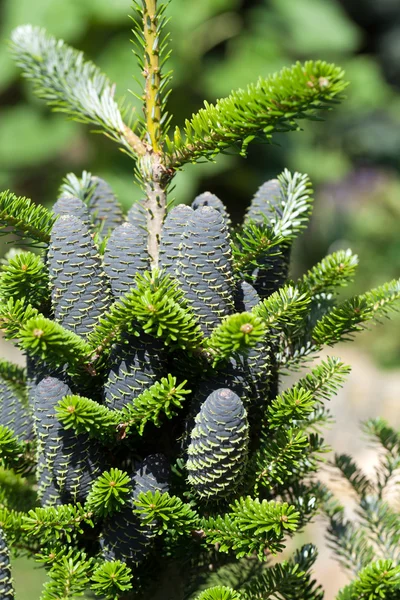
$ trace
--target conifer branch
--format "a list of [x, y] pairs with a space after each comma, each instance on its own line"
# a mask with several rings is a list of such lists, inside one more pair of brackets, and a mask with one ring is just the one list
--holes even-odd
[[50, 542], [54, 544], [54, 539], [58, 540], [61, 539], [70, 543], [74, 535], [83, 533], [82, 524], [89, 525], [93, 527], [92, 514], [78, 503], [74, 505], [66, 504], [55, 507], [37, 508], [30, 510], [28, 514], [22, 516], [22, 529], [31, 539], [36, 539], [42, 543]]
[[105, 596], [107, 599], [114, 600], [121, 598], [121, 594], [132, 589], [132, 569], [123, 562], [119, 560], [113, 561], [105, 561], [97, 567], [92, 575], [91, 580], [92, 581], [91, 588], [95, 593], [97, 595]]
[[94, 350], [94, 355], [98, 356], [109, 348], [121, 335], [124, 330], [134, 334], [141, 329], [153, 336], [162, 338], [165, 345], [187, 349], [196, 348], [202, 340], [202, 335], [196, 319], [188, 308], [182, 292], [178, 289], [176, 281], [169, 276], [162, 273], [155, 272], [136, 275], [136, 288], [131, 290], [112, 305], [109, 311], [100, 318], [98, 325], [89, 336], [88, 342]]
[[31, 241], [23, 241], [27, 245], [42, 247], [48, 245], [50, 238], [51, 229], [57, 217], [51, 214], [45, 207], [33, 204], [30, 199], [23, 197], [18, 197], [9, 191], [0, 192], [0, 235], [4, 235], [9, 232]]
[[241, 153], [245, 154], [247, 146], [254, 139], [270, 139], [274, 132], [294, 130], [298, 129], [297, 119], [313, 117], [317, 109], [326, 109], [340, 101], [342, 93], [346, 86], [341, 69], [333, 65], [320, 61], [315, 62], [309, 61], [303, 64], [298, 63], [290, 68], [285, 68], [280, 72], [249, 86], [244, 90], [238, 90], [226, 98], [218, 100], [215, 105], [205, 103], [205, 107], [186, 121], [184, 131], [176, 128], [172, 139], [166, 136], [167, 164], [171, 169], [176, 169], [188, 162], [194, 162], [202, 158], [212, 159], [216, 154], [236, 145], [241, 149]]
[[116, 141], [133, 157], [144, 154], [146, 150], [139, 137], [124, 124], [118, 105], [114, 98], [114, 87], [93, 63], [84, 60], [83, 54], [70, 47], [61, 40], [57, 40], [38, 27], [26, 25], [17, 28], [13, 31], [11, 39], [11, 50], [17, 64], [23, 71], [24, 76], [33, 83], [35, 93], [55, 110], [66, 114], [79, 122], [93, 124], [100, 128], [107, 136]]
[[249, 312], [244, 312], [239, 314], [230, 315], [224, 318], [220, 325], [215, 328], [212, 333], [206, 344], [207, 351], [210, 350], [213, 356], [214, 366], [223, 360], [227, 360], [234, 355], [246, 355], [250, 349], [255, 347], [265, 338], [267, 329], [262, 319]]
[[289, 325], [301, 320], [310, 303], [310, 297], [292, 284], [288, 284], [275, 292], [268, 298], [256, 305], [252, 311], [255, 315], [261, 318], [269, 329], [273, 329], [285, 325]]
[[352, 281], [355, 271], [358, 265], [358, 259], [357, 255], [353, 255], [350, 249], [339, 251], [327, 256], [304, 275], [298, 283], [311, 297], [322, 292], [325, 293], [332, 291], [336, 288], [345, 286]]
[[382, 316], [386, 316], [390, 310], [396, 310], [396, 306], [400, 298], [400, 280], [394, 280], [361, 295], [348, 300], [336, 307], [328, 313], [318, 322], [313, 331], [312, 335], [314, 342], [319, 345], [326, 344], [331, 345], [345, 339], [351, 339], [351, 334], [362, 330], [365, 323], [376, 320]]

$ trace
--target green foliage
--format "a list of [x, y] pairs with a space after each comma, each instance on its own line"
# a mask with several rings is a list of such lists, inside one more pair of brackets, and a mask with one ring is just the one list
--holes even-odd
[[188, 504], [183, 503], [179, 497], [171, 496], [167, 493], [153, 492], [150, 491], [146, 493], [141, 492], [135, 502], [135, 507], [134, 511], [140, 515], [143, 523], [152, 524], [155, 522], [155, 526], [160, 532], [173, 530], [176, 535], [188, 535], [193, 530], [200, 526], [199, 516], [192, 510]]
[[136, 279], [136, 289], [132, 289], [112, 305], [109, 311], [100, 320], [99, 324], [88, 338], [93, 347], [102, 351], [119, 338], [124, 331], [136, 333], [140, 329], [156, 337], [161, 337], [164, 343], [173, 347], [190, 348], [196, 346], [201, 338], [201, 333], [195, 318], [186, 308], [183, 295], [170, 276], [156, 273], [147, 273], [143, 275], [137, 274]]
[[92, 514], [78, 503], [74, 505], [65, 504], [57, 507], [36, 508], [29, 511], [26, 515], [22, 516], [22, 529], [31, 539], [35, 539], [39, 541], [43, 544], [50, 543], [54, 543], [54, 540], [70, 543], [76, 534], [83, 534], [83, 524], [93, 526], [92, 518]]
[[41, 597], [41, 600], [56, 600], [61, 598], [67, 600], [75, 598], [83, 595], [89, 581], [88, 574], [88, 567], [90, 567], [90, 560], [88, 561], [84, 552], [69, 552], [67, 555], [63, 556], [58, 560], [54, 561], [49, 572], [50, 581], [45, 583]]
[[269, 139], [275, 131], [288, 131], [298, 129], [297, 119], [312, 117], [316, 110], [328, 108], [340, 100], [340, 96], [346, 86], [343, 80], [343, 73], [339, 68], [321, 61], [314, 62], [309, 61], [304, 64], [298, 63], [291, 68], [284, 69], [279, 73], [250, 85], [244, 90], [238, 90], [226, 98], [218, 100], [215, 105], [205, 103], [205, 107], [186, 122], [184, 132], [176, 128], [172, 139], [166, 138], [167, 150], [170, 156], [170, 165], [175, 169], [188, 162], [198, 160], [203, 157], [210, 158], [232, 146], [238, 145], [243, 156], [249, 143], [255, 139]]
[[397, 301], [400, 297], [400, 280], [394, 280], [365, 293], [346, 301], [331, 311], [318, 322], [313, 331], [313, 337], [317, 344], [327, 344], [331, 345], [343, 339], [348, 339], [351, 333], [362, 330], [364, 323], [377, 320], [381, 317], [387, 315], [390, 310], [395, 310]]
[[236, 501], [231, 507], [231, 511], [226, 514], [224, 518], [220, 517], [204, 519], [202, 525], [208, 543], [219, 545], [219, 552], [227, 553], [233, 551], [238, 558], [256, 553], [260, 560], [266, 560], [268, 551], [274, 554], [282, 550], [284, 536], [296, 531], [299, 515], [294, 506], [278, 502], [254, 499], [247, 497]]
[[14, 258], [10, 259], [6, 265], [3, 265], [0, 277], [0, 296], [5, 302], [10, 298], [16, 300], [24, 300], [39, 309], [49, 301], [49, 287], [48, 274], [42, 259], [38, 256], [30, 252], [22, 252], [17, 254]]
[[355, 574], [355, 578], [350, 585], [343, 589], [337, 598], [341, 600], [367, 597], [372, 599], [383, 598], [396, 598], [400, 585], [400, 555], [399, 551], [400, 529], [400, 516], [396, 502], [398, 494], [390, 494], [390, 483], [398, 473], [399, 466], [400, 434], [381, 419], [371, 420], [364, 425], [365, 431], [372, 440], [379, 444], [381, 451], [380, 461], [373, 478], [368, 478], [350, 456], [346, 455], [335, 456], [334, 465], [349, 484], [356, 498], [358, 522], [346, 520], [344, 509], [327, 488], [321, 490], [324, 512], [328, 520], [328, 540], [339, 562]]
[[338, 287], [342, 287], [347, 285], [353, 279], [355, 271], [358, 265], [358, 257], [352, 254], [350, 249], [345, 251], [339, 251], [325, 257], [321, 262], [316, 265], [307, 273], [303, 277], [300, 284], [303, 288], [310, 296], [314, 296], [319, 293], [333, 290]]
[[131, 580], [132, 572], [130, 568], [124, 563], [120, 561], [107, 561], [96, 568], [91, 578], [92, 583], [90, 588], [98, 595], [104, 596], [108, 599], [113, 600], [118, 600], [121, 592], [126, 592], [132, 588]]
[[249, 349], [256, 347], [265, 337], [267, 331], [262, 319], [250, 313], [245, 312], [226, 317], [222, 322], [212, 333], [207, 342], [207, 348], [210, 349], [214, 356], [214, 365], [218, 364], [219, 361], [228, 359], [237, 354], [246, 354]]
[[177, 384], [177, 378], [170, 375], [156, 382], [144, 391], [136, 398], [131, 403], [126, 405], [121, 411], [121, 421], [125, 423], [127, 427], [134, 425], [137, 429], [140, 435], [143, 435], [144, 428], [147, 423], [152, 422], [155, 426], [160, 426], [162, 422], [161, 418], [163, 414], [169, 419], [178, 414], [178, 410], [182, 408], [186, 396], [191, 393], [191, 390], [185, 389], [186, 381]]
[[67, 362], [72, 370], [87, 365], [91, 354], [91, 347], [80, 337], [71, 331], [69, 331], [57, 323], [39, 315], [25, 321], [17, 334], [20, 339], [20, 347], [28, 351], [31, 355], [56, 367], [64, 365]]
[[242, 596], [239, 593], [232, 589], [224, 586], [215, 586], [217, 587], [207, 589], [198, 596], [195, 600], [241, 600]]
[[127, 473], [118, 469], [112, 468], [109, 472], [105, 471], [93, 484], [86, 501], [86, 508], [99, 516], [106, 516], [120, 509], [126, 502], [131, 492], [130, 483], [130, 478]]
[[55, 221], [55, 217], [44, 207], [34, 205], [31, 200], [24, 197], [19, 197], [8, 191], [0, 192], [0, 230], [3, 235], [11, 231], [16, 235], [29, 240], [24, 242], [32, 246], [45, 246], [49, 243], [51, 228]]
[[[4, 465], [27, 476], [28, 504], [14, 503], [13, 496], [23, 485], [19, 479], [6, 481], [0, 522], [10, 545], [38, 558], [50, 574], [41, 599], [77, 598], [89, 590], [107, 598], [152, 597], [151, 578], [158, 573], [166, 596], [181, 599], [212, 567], [217, 575], [226, 563], [261, 564], [247, 580], [234, 585], [224, 579], [202, 594], [235, 600], [270, 596], [319, 600], [322, 592], [309, 575], [316, 552], [307, 546], [289, 560], [269, 566], [268, 557], [285, 549], [286, 540], [313, 518], [321, 498], [329, 517], [332, 543], [355, 572], [369, 565], [376, 549], [397, 564], [399, 516], [383, 495], [398, 466], [398, 445], [388, 427], [376, 425], [374, 434], [386, 447], [383, 475], [371, 484], [348, 456], [336, 461], [360, 498], [361, 526], [358, 530], [345, 520], [344, 512], [314, 478], [326, 447], [319, 431], [329, 417], [323, 403], [339, 389], [349, 369], [337, 359], [327, 359], [287, 390], [279, 391], [279, 369], [284, 365], [299, 365], [303, 357], [360, 329], [361, 324], [392, 309], [399, 296], [397, 281], [335, 306], [334, 290], [352, 280], [357, 260], [351, 253], [338, 252], [322, 261], [295, 284], [288, 279], [291, 246], [310, 218], [313, 194], [308, 176], [286, 171], [260, 188], [232, 246], [230, 242], [230, 219], [222, 202], [211, 194], [196, 199], [191, 208], [169, 214], [171, 181], [183, 164], [212, 158], [235, 147], [243, 155], [253, 139], [270, 140], [273, 133], [298, 129], [298, 122], [338, 103], [345, 86], [341, 69], [320, 61], [299, 63], [212, 104], [208, 104], [168, 138], [169, 115], [165, 111], [169, 84], [167, 14], [178, 3], [135, 2], [137, 12], [134, 33], [145, 84], [139, 95], [145, 111], [136, 135], [132, 117], [114, 98], [114, 85], [91, 63], [85, 62], [81, 53], [30, 25], [17, 28], [12, 35], [12, 51], [37, 95], [67, 116], [100, 129], [136, 160], [136, 174], [144, 195], [126, 223], [116, 196], [106, 181], [85, 171], [80, 178], [68, 174], [53, 212], [61, 211], [60, 219], [7, 192], [1, 195], [3, 228], [50, 248], [43, 259], [27, 252], [10, 258], [0, 278], [0, 321], [3, 332], [27, 353], [27, 375], [4, 363], [4, 385], [32, 406], [35, 441], [23, 445], [13, 434], [1, 412], [0, 430]], [[121, 238], [139, 224], [133, 248]], [[176, 233], [171, 226], [176, 214], [187, 214]], [[159, 242], [169, 247], [165, 265]], [[30, 457], [36, 443], [36, 466]], [[50, 279], [51, 310], [46, 280]]]
[[7, 468], [14, 468], [17, 472], [22, 468], [24, 468], [24, 458], [27, 451], [27, 446], [19, 441], [12, 430], [8, 427], [0, 425], [0, 458], [1, 464]]
[[21, 26], [14, 30], [11, 40], [11, 49], [17, 63], [23, 70], [23, 75], [33, 83], [35, 92], [39, 97], [43, 99], [55, 110], [66, 113], [66, 115], [84, 123], [94, 124], [119, 143], [130, 153], [131, 149], [125, 137], [124, 125], [118, 104], [114, 99], [113, 87], [109, 81], [93, 63], [85, 61], [82, 53], [71, 48], [62, 41], [48, 35], [40, 28], [28, 25]]

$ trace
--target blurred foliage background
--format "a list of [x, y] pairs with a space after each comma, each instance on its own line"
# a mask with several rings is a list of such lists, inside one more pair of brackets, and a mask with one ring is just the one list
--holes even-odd
[[[248, 160], [235, 156], [220, 156], [216, 163], [185, 167], [177, 176], [174, 196], [178, 202], [190, 202], [198, 192], [209, 190], [219, 195], [228, 206], [235, 220], [239, 221], [253, 193], [264, 180], [276, 176], [284, 167], [309, 173], [314, 183], [316, 200], [311, 226], [296, 245], [294, 275], [305, 270], [329, 251], [349, 246], [360, 255], [360, 269], [352, 291], [359, 292], [400, 275], [400, 0], [200, 0], [172, 0], [169, 8], [172, 45], [173, 90], [168, 106], [177, 125], [200, 107], [204, 99], [211, 101], [297, 60], [321, 59], [341, 64], [351, 82], [346, 101], [322, 122], [305, 123], [303, 132], [276, 136], [273, 145], [250, 145]], [[138, 103], [128, 90], [139, 90], [134, 74], [140, 78], [129, 41], [131, 0], [0, 0], [0, 189], [8, 188], [43, 204], [54, 202], [61, 181], [67, 172], [88, 170], [107, 179], [127, 209], [140, 195], [140, 190], [135, 186], [131, 161], [103, 137], [91, 135], [87, 128], [65, 120], [62, 115], [52, 114], [21, 79], [7, 52], [7, 41], [13, 27], [25, 23], [39, 25], [83, 51], [115, 81], [118, 95], [125, 95], [134, 105]], [[400, 318], [395, 318], [385, 326], [364, 334], [359, 342], [368, 349], [381, 366], [392, 367], [400, 365]], [[40, 582], [22, 561], [16, 563], [17, 597], [23, 600], [39, 597]]]
[[[188, 166], [177, 176], [174, 196], [178, 202], [190, 202], [196, 193], [207, 189], [219, 195], [229, 207], [234, 219], [239, 220], [254, 191], [265, 179], [276, 176], [284, 167], [309, 173], [316, 188], [316, 204], [311, 228], [297, 246], [295, 271], [303, 271], [330, 250], [349, 245], [362, 257], [355, 288], [357, 292], [400, 274], [400, 95], [400, 1], [393, 0], [173, 0], [169, 7], [172, 47], [173, 89], [168, 106], [178, 124], [201, 106], [203, 99], [211, 101], [297, 60], [317, 58], [342, 64], [351, 83], [346, 101], [323, 122], [304, 124], [304, 132], [275, 137], [273, 145], [250, 145], [248, 161], [236, 156], [220, 156], [215, 164]], [[52, 34], [85, 51], [116, 83], [118, 95], [126, 95], [134, 106], [138, 102], [128, 90], [140, 90], [133, 76], [140, 78], [129, 41], [131, 0], [0, 0], [0, 189], [8, 188], [42, 203], [54, 202], [62, 177], [68, 172], [86, 169], [106, 178], [112, 185], [126, 208], [140, 197], [140, 191], [133, 183], [132, 162], [104, 138], [91, 135], [88, 129], [49, 112], [21, 79], [7, 52], [7, 41], [11, 30], [19, 24], [28, 23], [43, 26]], [[387, 367], [400, 363], [400, 338], [393, 325], [369, 334], [368, 343], [376, 359]]]

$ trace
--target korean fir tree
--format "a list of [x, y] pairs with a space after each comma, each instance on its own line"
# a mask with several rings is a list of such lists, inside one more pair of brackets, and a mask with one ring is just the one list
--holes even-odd
[[341, 69], [321, 61], [299, 63], [204, 107], [174, 131], [166, 107], [170, 81], [166, 4], [145, 0], [135, 3], [134, 28], [135, 51], [144, 80], [142, 117], [117, 101], [112, 83], [77, 51], [32, 25], [18, 27], [12, 34], [12, 54], [39, 97], [69, 117], [90, 124], [113, 140], [134, 160], [137, 181], [144, 195], [125, 216], [108, 183], [90, 173], [66, 176], [52, 211], [7, 191], [0, 194], [0, 223], [3, 233], [12, 232], [24, 247], [8, 254], [0, 276], [0, 329], [26, 354], [26, 369], [0, 361], [1, 539], [1, 597], [13, 598], [9, 552], [26, 554], [43, 565], [49, 574], [41, 600], [71, 599], [87, 593], [105, 598], [231, 600], [258, 598], [322, 599], [322, 591], [311, 575], [317, 549], [305, 545], [288, 560], [271, 565], [270, 558], [285, 549], [286, 540], [313, 518], [321, 491], [313, 477], [326, 447], [319, 431], [330, 416], [324, 404], [342, 384], [349, 368], [336, 357], [325, 358], [291, 387], [280, 390], [279, 374], [297, 367], [324, 347], [345, 339], [391, 309], [400, 295], [400, 283], [395, 281], [338, 304], [335, 291], [351, 282], [358, 260], [349, 250], [329, 255], [296, 282], [288, 278], [292, 242], [305, 227], [311, 211], [312, 191], [308, 176], [286, 171], [261, 186], [252, 199], [242, 226], [234, 230], [222, 201], [207, 191], [188, 205], [174, 206], [168, 195], [175, 173], [187, 164], [213, 159], [218, 153], [236, 150], [244, 155], [250, 142], [271, 139], [274, 133], [298, 129], [299, 119], [314, 118], [340, 101], [345, 85]]

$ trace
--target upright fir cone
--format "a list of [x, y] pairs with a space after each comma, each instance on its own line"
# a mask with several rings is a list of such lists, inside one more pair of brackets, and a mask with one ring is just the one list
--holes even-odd
[[106, 278], [103, 272], [100, 257], [88, 228], [76, 216], [66, 215], [60, 217], [53, 226], [48, 257], [49, 274], [52, 287], [51, 294], [55, 320], [67, 329], [71, 330], [82, 336], [89, 334], [109, 305], [109, 297]]
[[211, 207], [205, 206], [194, 211], [185, 228], [182, 243], [182, 251], [177, 272], [177, 278], [188, 302], [197, 317], [205, 335], [210, 334], [213, 328], [219, 324], [223, 317], [234, 312], [234, 295], [235, 285], [233, 277], [232, 259], [229, 233], [224, 221], [224, 217], [215, 209]]
[[55, 415], [55, 406], [63, 397], [72, 394], [69, 386], [62, 380], [52, 377], [47, 377], [38, 384], [36, 389], [34, 410], [37, 441], [37, 462], [38, 496], [43, 504], [57, 504], [61, 501], [84, 502], [93, 481], [107, 466], [102, 453], [102, 449], [96, 441], [91, 440], [87, 434], [77, 434], [72, 430], [65, 430]]
[[215, 391], [209, 396], [202, 406], [195, 420], [196, 424], [191, 434], [191, 442], [188, 449], [188, 459], [186, 465], [188, 472], [188, 481], [201, 497], [221, 496], [232, 491], [238, 484], [245, 469], [247, 457], [249, 436], [249, 430], [246, 411], [240, 398], [231, 389], [223, 388]]
[[10, 428], [13, 432], [16, 438], [21, 442], [30, 441], [34, 438], [33, 425], [33, 420], [27, 399], [21, 396], [15, 387], [0, 376], [0, 424]]
[[122, 510], [107, 519], [104, 524], [100, 542], [105, 560], [121, 560], [130, 565], [138, 564], [147, 556], [151, 548], [154, 537], [151, 526], [142, 524], [140, 517], [133, 513], [135, 502], [140, 492], [157, 491], [163, 493], [168, 491], [170, 471], [167, 459], [161, 454], [155, 454], [147, 457], [138, 465], [131, 478], [133, 491], [129, 500]]
[[104, 270], [110, 281], [111, 287], [114, 297], [118, 297], [128, 292], [130, 288], [135, 286], [135, 277], [136, 273], [142, 273], [149, 269], [150, 265], [146, 247], [147, 239], [144, 231], [127, 222], [114, 229], [107, 243], [104, 255]]
[[105, 393], [105, 404], [111, 409], [120, 410], [161, 377], [165, 374], [165, 356], [161, 342], [143, 333], [140, 338], [133, 335], [127, 335], [113, 347], [110, 357], [110, 368], [104, 389]]
[[8, 547], [7, 546], [3, 530], [0, 527], [0, 596], [1, 600], [11, 600], [15, 598], [15, 596], [11, 571], [11, 567]]
[[96, 176], [92, 176], [90, 181], [91, 191], [88, 200], [88, 208], [92, 217], [93, 225], [101, 227], [101, 234], [106, 235], [116, 227], [124, 222], [124, 218], [122, 208], [120, 204], [108, 183], [102, 179]]
[[[287, 281], [290, 258], [290, 245], [274, 248], [274, 256], [266, 251], [265, 256], [261, 256], [257, 259], [258, 265], [252, 272], [255, 288], [262, 299], [269, 296], [283, 285]], [[280, 184], [277, 179], [272, 179], [262, 184], [254, 196], [248, 209], [246, 214], [245, 221], [252, 220], [259, 224], [268, 223], [273, 218], [282, 216], [282, 192]]]
[[144, 204], [145, 200], [141, 200], [134, 203], [129, 210], [127, 214], [127, 221], [139, 229], [147, 233], [147, 213]]
[[231, 224], [231, 219], [223, 202], [214, 194], [210, 192], [206, 191], [197, 196], [192, 203], [192, 209], [196, 210], [204, 206], [209, 206], [217, 210], [224, 218], [225, 223], [229, 228]]
[[91, 218], [88, 209], [86, 205], [81, 199], [77, 197], [65, 194], [60, 196], [54, 205], [52, 209], [54, 214], [59, 215], [69, 215], [77, 217], [83, 224], [90, 228], [91, 223]]
[[164, 221], [161, 237], [161, 241], [159, 249], [159, 266], [172, 276], [176, 276], [179, 263], [179, 259], [184, 230], [189, 220], [193, 215], [193, 209], [184, 204], [179, 204], [171, 209], [168, 213]]

